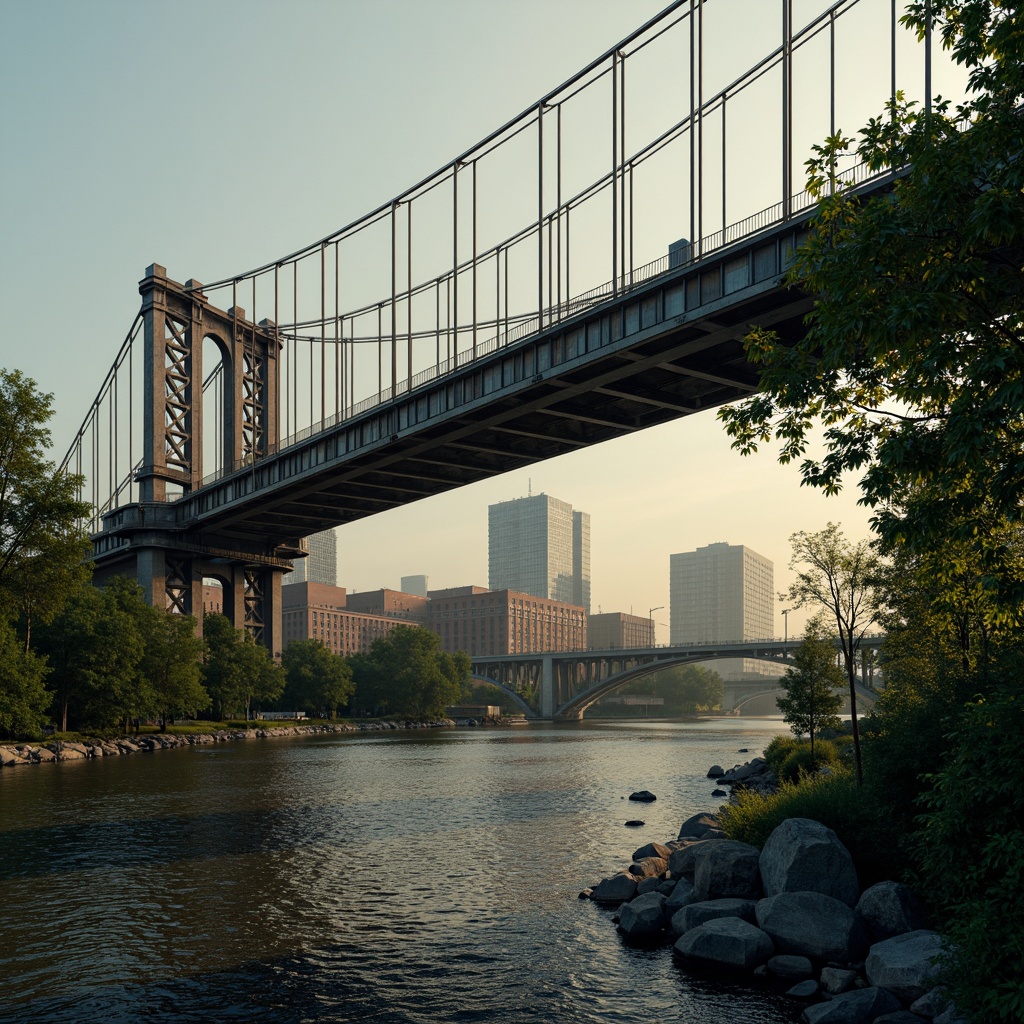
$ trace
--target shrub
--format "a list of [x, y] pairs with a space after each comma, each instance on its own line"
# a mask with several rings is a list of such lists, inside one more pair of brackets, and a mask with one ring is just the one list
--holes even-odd
[[954, 745], [942, 770], [926, 778], [931, 787], [919, 800], [926, 809], [914, 838], [924, 892], [944, 921], [944, 932], [955, 952], [946, 966], [946, 980], [959, 1007], [965, 1008], [971, 1021], [1008, 1023], [1024, 1021], [1024, 978], [1019, 967], [1024, 958], [1024, 931], [1021, 927], [1019, 895], [1024, 887], [1024, 798], [1018, 768], [1024, 761], [1024, 699], [1015, 678], [986, 697], [977, 697], [960, 717]]
[[836, 744], [827, 740], [816, 740], [814, 748], [814, 757], [812, 762], [810, 743], [801, 741], [786, 756], [776, 773], [780, 781], [797, 783], [802, 775], [810, 775], [822, 767], [828, 767], [834, 770], [840, 767], [839, 753]]
[[764, 759], [777, 776], [780, 775], [781, 767], [786, 758], [800, 745], [800, 740], [790, 735], [780, 735], [773, 738], [765, 748], [762, 755]]
[[815, 820], [832, 829], [850, 852], [856, 866], [862, 889], [879, 881], [893, 878], [891, 853], [892, 839], [864, 791], [857, 786], [852, 771], [837, 766], [830, 775], [803, 776], [798, 783], [783, 782], [776, 794], [764, 795], [751, 791], [740, 791], [736, 803], [724, 807], [719, 813], [720, 824], [728, 837], [761, 848], [773, 830], [786, 819], [797, 817]]

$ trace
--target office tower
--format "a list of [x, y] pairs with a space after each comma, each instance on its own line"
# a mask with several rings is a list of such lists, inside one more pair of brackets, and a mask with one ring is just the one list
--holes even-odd
[[[691, 551], [670, 555], [670, 643], [677, 644], [729, 642], [764, 639], [774, 636], [774, 595], [773, 562], [747, 547], [719, 542]], [[726, 678], [779, 675], [777, 667], [749, 659], [727, 659], [711, 665]]]
[[590, 514], [573, 510], [570, 504], [543, 493], [490, 505], [488, 509], [488, 561], [489, 589], [512, 591], [583, 607], [589, 612], [590, 596]]
[[337, 556], [336, 535], [333, 529], [306, 537], [309, 554], [307, 558], [294, 560], [294, 570], [283, 577], [283, 584], [295, 584], [308, 582], [333, 586], [337, 585]]
[[429, 577], [426, 575], [401, 576], [401, 591], [408, 594], [424, 597], [428, 597], [428, 589]]

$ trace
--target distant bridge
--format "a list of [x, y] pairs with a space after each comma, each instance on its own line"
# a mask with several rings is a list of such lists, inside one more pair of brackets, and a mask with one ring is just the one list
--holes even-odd
[[[799, 640], [766, 640], [729, 643], [647, 647], [641, 648], [503, 655], [472, 658], [473, 680], [496, 686], [514, 702], [527, 717], [548, 720], [582, 718], [586, 708], [626, 683], [669, 667], [707, 662], [741, 658], [757, 660], [783, 666], [788, 665]], [[777, 681], [766, 678], [762, 684], [755, 682], [728, 685], [740, 694], [734, 710], [764, 694], [780, 692]], [[879, 634], [864, 637], [860, 644], [860, 651], [877, 651], [886, 637]], [[878, 695], [862, 682], [855, 686], [858, 697], [873, 703]]]

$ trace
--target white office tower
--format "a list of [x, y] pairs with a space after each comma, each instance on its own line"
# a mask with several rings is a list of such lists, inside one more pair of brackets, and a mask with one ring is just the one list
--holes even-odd
[[320, 533], [314, 534], [306, 538], [309, 554], [307, 558], [294, 560], [294, 570], [283, 577], [283, 585], [309, 582], [337, 586], [337, 548], [335, 531], [331, 529]]
[[574, 510], [570, 504], [544, 493], [490, 505], [488, 509], [488, 585], [491, 590], [508, 590], [581, 606], [589, 612], [590, 598], [590, 514]]
[[[691, 551], [670, 555], [670, 640], [672, 644], [733, 642], [765, 639], [774, 636], [774, 591], [773, 562], [745, 546], [719, 542]], [[768, 663], [750, 659], [726, 659], [707, 664], [725, 678], [737, 680], [779, 675], [781, 669]]]

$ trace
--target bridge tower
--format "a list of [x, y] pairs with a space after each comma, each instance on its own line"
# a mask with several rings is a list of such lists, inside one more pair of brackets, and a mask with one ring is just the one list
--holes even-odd
[[[224, 587], [224, 612], [236, 628], [245, 629], [277, 655], [281, 650], [281, 581], [293, 558], [305, 554], [299, 537], [271, 543], [226, 530], [218, 534], [193, 529], [174, 504], [202, 486], [204, 426], [223, 440], [219, 461], [228, 473], [240, 473], [278, 448], [278, 375], [279, 342], [273, 322], [250, 323], [241, 307], [220, 310], [209, 303], [199, 282], [190, 279], [183, 285], [168, 278], [164, 267], [153, 263], [141, 282], [143, 333], [142, 456], [135, 473], [140, 500], [104, 514], [102, 532], [93, 538], [97, 583], [119, 574], [135, 576], [152, 605], [195, 616], [202, 627], [204, 578], [216, 578]], [[203, 424], [203, 344], [208, 338], [217, 345], [222, 365], [224, 399], [219, 423]]]

